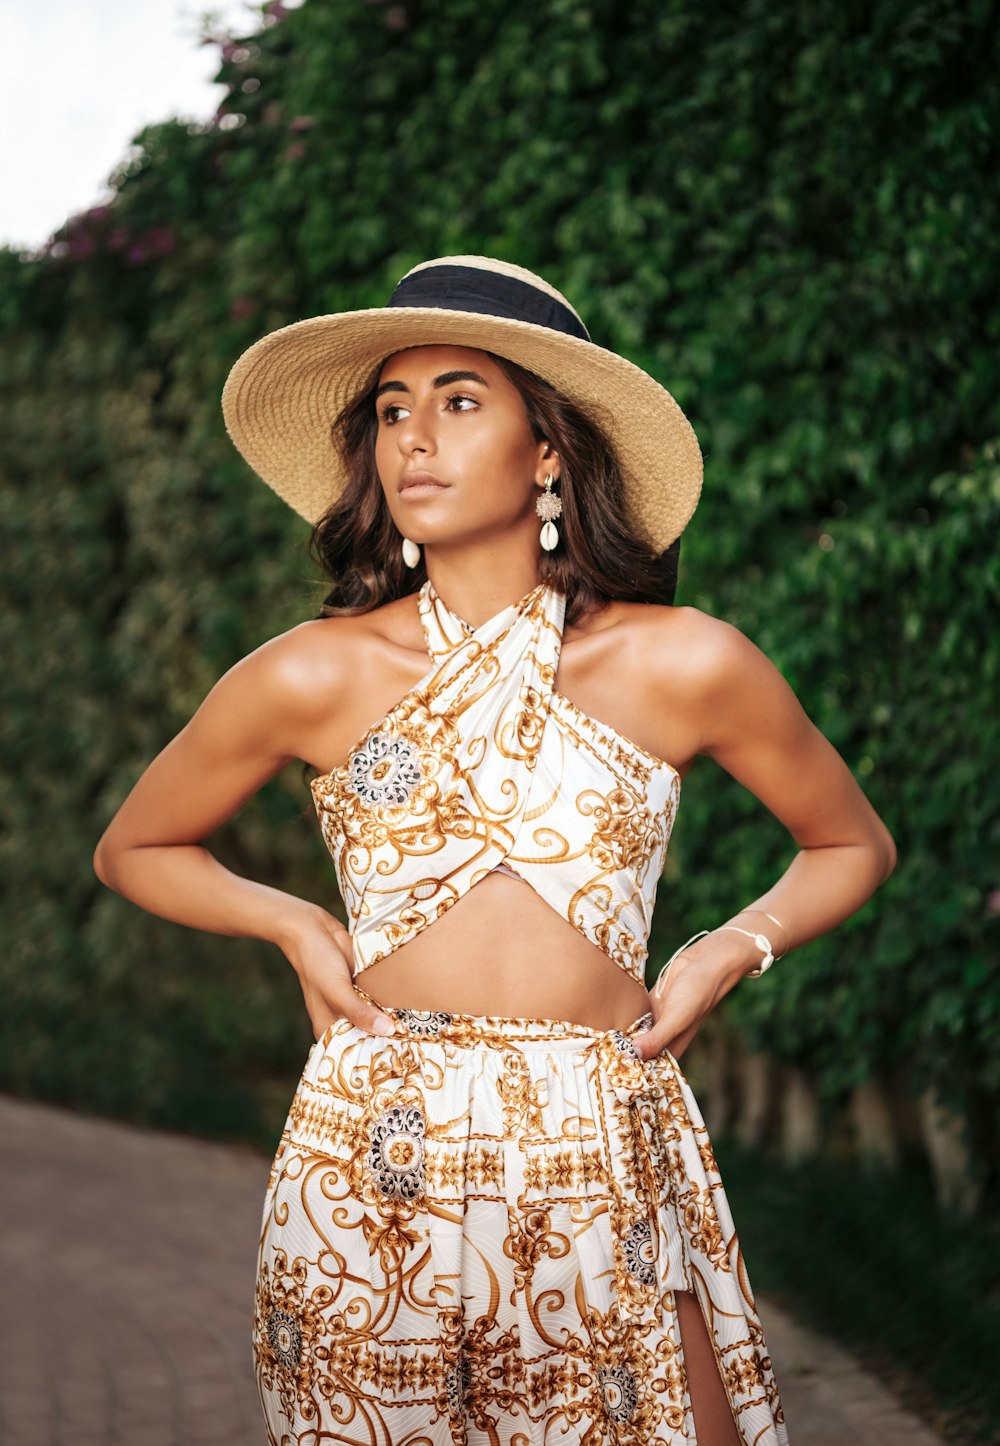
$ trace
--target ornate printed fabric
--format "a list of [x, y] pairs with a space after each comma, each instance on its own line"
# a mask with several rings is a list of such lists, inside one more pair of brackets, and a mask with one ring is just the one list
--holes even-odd
[[264, 1203], [253, 1326], [256, 1377], [271, 1446], [312, 1446], [321, 1441], [386, 1446], [678, 1446], [696, 1439], [674, 1291], [693, 1290], [704, 1316], [734, 1419], [745, 1446], [789, 1446], [780, 1399], [726, 1197], [699, 1109], [677, 1061], [667, 1051], [644, 1063], [630, 1039], [652, 1022], [648, 1014], [625, 1030], [596, 1031], [568, 1022], [394, 1009], [397, 1035], [383, 1039], [338, 1019], [311, 1049], [275, 1155]]
[[348, 912], [357, 974], [422, 932], [501, 861], [624, 970], [643, 983], [654, 901], [679, 798], [680, 777], [672, 767], [584, 713], [554, 688], [562, 640], [565, 596], [543, 582], [474, 631], [446, 605], [428, 578], [417, 599], [432, 669], [357, 743], [344, 765], [312, 782], [312, 794]]

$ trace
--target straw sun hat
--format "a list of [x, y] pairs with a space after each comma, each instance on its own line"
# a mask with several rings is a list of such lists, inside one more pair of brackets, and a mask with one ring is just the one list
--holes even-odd
[[385, 306], [302, 319], [263, 336], [241, 355], [231, 369], [222, 394], [224, 421], [232, 440], [254, 471], [307, 521], [316, 521], [348, 482], [332, 440], [331, 422], [384, 358], [401, 349], [428, 344], [462, 345], [491, 351], [526, 367], [574, 401], [599, 404], [629, 481], [628, 505], [632, 522], [659, 553], [680, 535], [696, 508], [702, 484], [702, 456], [694, 430], [672, 395], [636, 364], [593, 343], [578, 313], [553, 286], [519, 265], [477, 255], [438, 258], [416, 265], [400, 280]]

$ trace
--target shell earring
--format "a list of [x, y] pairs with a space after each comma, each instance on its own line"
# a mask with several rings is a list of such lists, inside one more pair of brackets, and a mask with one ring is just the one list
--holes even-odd
[[402, 555], [404, 562], [408, 567], [413, 568], [417, 566], [421, 559], [421, 553], [420, 546], [412, 540], [404, 536], [402, 544]]
[[540, 542], [543, 549], [550, 552], [557, 546], [560, 536], [553, 520], [562, 514], [562, 504], [560, 498], [552, 492], [553, 476], [549, 473], [545, 479], [545, 490], [536, 500], [536, 512], [542, 518], [544, 523], [540, 535]]

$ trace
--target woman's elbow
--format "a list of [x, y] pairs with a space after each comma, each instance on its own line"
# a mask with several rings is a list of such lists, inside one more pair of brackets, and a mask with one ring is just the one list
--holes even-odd
[[884, 883], [895, 869], [897, 861], [897, 851], [895, 842], [889, 830], [883, 823], [879, 841], [882, 858], [882, 870], [879, 882]]
[[100, 844], [99, 843], [94, 852], [92, 860], [92, 865], [94, 873], [102, 884], [108, 885], [108, 878]]
[[115, 851], [109, 847], [105, 835], [99, 840], [92, 857], [92, 866], [95, 874], [102, 884], [110, 888], [115, 889], [114, 874], [114, 863]]

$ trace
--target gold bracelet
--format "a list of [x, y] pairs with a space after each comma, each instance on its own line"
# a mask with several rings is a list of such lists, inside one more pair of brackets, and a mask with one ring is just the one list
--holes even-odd
[[781, 954], [776, 956], [775, 962], [784, 957], [789, 952], [790, 942], [790, 937], [787, 928], [774, 916], [766, 911], [751, 906], [745, 909], [739, 911], [740, 914], [744, 912], [756, 912], [768, 918], [777, 925], [782, 931], [784, 935], [786, 943], [784, 948]]

